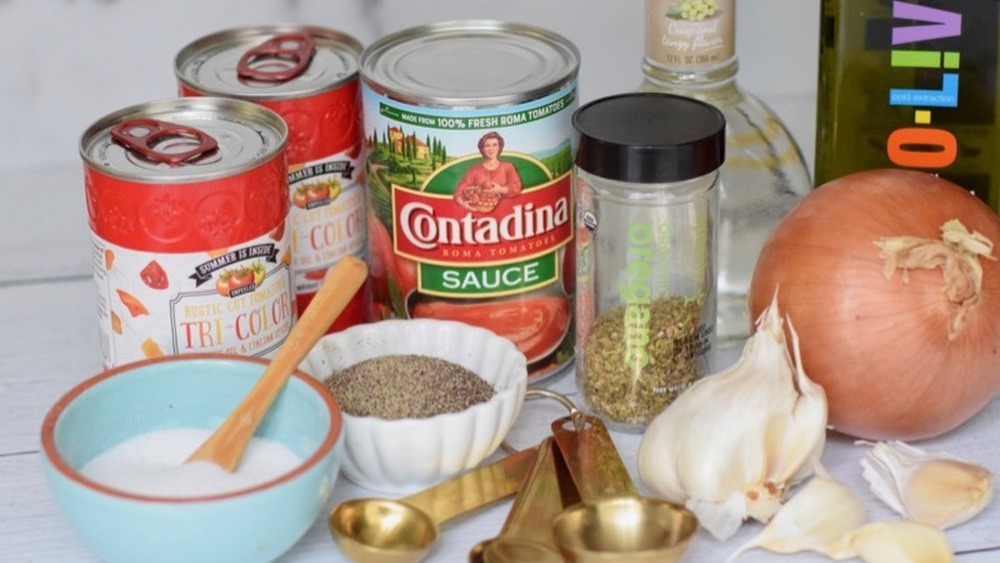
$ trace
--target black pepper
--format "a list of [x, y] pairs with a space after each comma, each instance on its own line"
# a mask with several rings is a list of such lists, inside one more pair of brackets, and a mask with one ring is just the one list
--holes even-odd
[[436, 357], [416, 354], [397, 354], [376, 357], [363, 361], [331, 374], [324, 382], [337, 399], [344, 412], [356, 416], [370, 416], [385, 419], [426, 418], [440, 414], [459, 412], [489, 400], [496, 394], [491, 385], [470, 370], [456, 363]]

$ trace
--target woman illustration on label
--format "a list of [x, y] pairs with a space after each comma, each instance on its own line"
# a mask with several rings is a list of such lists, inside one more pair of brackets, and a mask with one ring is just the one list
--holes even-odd
[[454, 201], [461, 207], [470, 211], [486, 213], [493, 211], [503, 197], [513, 197], [520, 193], [522, 185], [520, 177], [515, 167], [511, 162], [498, 160], [504, 146], [504, 141], [501, 135], [494, 131], [485, 134], [478, 140], [478, 149], [483, 158], [483, 161], [470, 166], [456, 186], [454, 193]]

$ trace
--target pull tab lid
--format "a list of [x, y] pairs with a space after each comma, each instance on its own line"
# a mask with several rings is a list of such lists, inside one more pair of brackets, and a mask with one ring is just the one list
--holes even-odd
[[286, 82], [299, 76], [305, 71], [316, 52], [315, 41], [306, 33], [290, 33], [275, 36], [244, 53], [237, 64], [237, 73], [239, 78], [249, 80], [257, 80], [269, 82]]
[[176, 166], [193, 161], [218, 150], [218, 142], [212, 137], [195, 127], [171, 123], [149, 118], [137, 118], [120, 122], [111, 129], [110, 134], [113, 140], [150, 161]]

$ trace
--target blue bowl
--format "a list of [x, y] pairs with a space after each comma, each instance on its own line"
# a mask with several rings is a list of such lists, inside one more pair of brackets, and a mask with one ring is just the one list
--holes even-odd
[[272, 561], [291, 548], [313, 524], [328, 499], [339, 471], [342, 454], [342, 417], [335, 399], [318, 380], [296, 371], [272, 405], [254, 436], [280, 441], [304, 460], [302, 464], [282, 476], [250, 488], [217, 495], [179, 498], [148, 496], [116, 490], [83, 477], [78, 471], [86, 462], [126, 439], [143, 433], [179, 428], [215, 429], [253, 386], [266, 368], [265, 360], [214, 354], [172, 356], [122, 366], [105, 372], [75, 386], [50, 409], [42, 426], [43, 469], [51, 492], [63, 514], [85, 543], [105, 561], [183, 562]]

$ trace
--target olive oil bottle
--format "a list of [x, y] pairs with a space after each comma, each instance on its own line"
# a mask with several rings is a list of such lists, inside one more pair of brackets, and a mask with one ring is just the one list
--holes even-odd
[[778, 222], [812, 187], [812, 181], [798, 145], [778, 115], [760, 100], [742, 88], [737, 82], [738, 60], [735, 50], [736, 0], [646, 0], [646, 43], [641, 91], [670, 93], [701, 100], [717, 107], [726, 118], [725, 161], [721, 169], [722, 186], [718, 220], [718, 268], [716, 337], [719, 347], [743, 343], [753, 321], [748, 318], [746, 299], [749, 282], [762, 246]]
[[926, 170], [967, 188], [997, 211], [1000, 207], [1000, 132], [996, 125], [1000, 99], [997, 91], [999, 0], [822, 0], [815, 173], [817, 185], [855, 171], [887, 167]]

